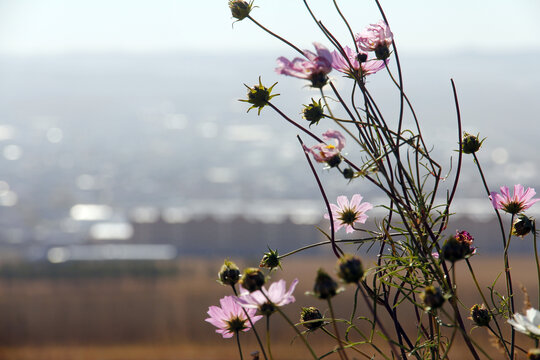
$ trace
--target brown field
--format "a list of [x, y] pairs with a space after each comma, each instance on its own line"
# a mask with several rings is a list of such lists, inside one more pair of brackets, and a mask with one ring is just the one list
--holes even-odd
[[[175, 276], [145, 277], [30, 279], [0, 279], [0, 359], [27, 360], [31, 359], [42, 360], [131, 360], [208, 359], [217, 360], [238, 358], [235, 342], [215, 334], [213, 327], [204, 321], [208, 306], [218, 303], [220, 297], [229, 294], [229, 290], [215, 282], [216, 273], [222, 261], [191, 259], [177, 262], [178, 272]], [[311, 289], [316, 268], [322, 266], [332, 271], [334, 260], [325, 258], [298, 259], [284, 263], [284, 271], [273, 275], [274, 280], [284, 277], [288, 282], [297, 276], [301, 281], [295, 293], [297, 302], [285, 308], [294, 322], [298, 319], [300, 306], [317, 306], [324, 310], [326, 304], [303, 293]], [[276, 360], [308, 359], [309, 355], [298, 339], [291, 345], [294, 333], [277, 314], [272, 317], [273, 354]], [[523, 295], [519, 289], [521, 283], [529, 289], [532, 303], [536, 305], [537, 281], [533, 257], [515, 257], [511, 260], [518, 310], [522, 310]], [[484, 259], [478, 256], [471, 260], [480, 281], [485, 286], [491, 284], [501, 270], [502, 260]], [[482, 302], [473, 289], [470, 277], [465, 270], [465, 264], [460, 264], [457, 274], [459, 292], [464, 305], [463, 314], [473, 303]], [[353, 290], [349, 288], [335, 299], [338, 316], [348, 317]], [[309, 335], [319, 355], [331, 350], [334, 345], [323, 333]], [[484, 329], [474, 329], [473, 334], [494, 359], [502, 358], [489, 343], [489, 337]], [[251, 334], [247, 333], [242, 338], [246, 360], [250, 358], [248, 354], [257, 347]], [[399, 318], [412, 329], [416, 327], [412, 312], [404, 309]], [[469, 358], [460, 346], [450, 358], [461, 359]], [[519, 343], [527, 348], [534, 345], [524, 337], [518, 334]], [[360, 302], [357, 315], [368, 314], [364, 303]], [[367, 345], [363, 350], [370, 355], [374, 353]], [[239, 265], [250, 265], [239, 261]], [[338, 358], [329, 355], [327, 359]], [[262, 331], [262, 321], [258, 327]]]

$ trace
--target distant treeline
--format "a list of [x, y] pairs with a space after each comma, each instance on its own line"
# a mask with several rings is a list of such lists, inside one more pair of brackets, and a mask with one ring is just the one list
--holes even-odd
[[174, 276], [178, 274], [178, 268], [177, 263], [170, 261], [102, 261], [68, 262], [56, 264], [44, 261], [40, 262], [27, 262], [0, 264], [0, 279], [9, 279], [58, 278], [80, 278], [133, 277], [149, 277]]

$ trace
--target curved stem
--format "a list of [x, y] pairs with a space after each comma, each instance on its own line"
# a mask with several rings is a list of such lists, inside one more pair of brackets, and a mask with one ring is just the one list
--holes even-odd
[[260, 291], [266, 299], [267, 299], [268, 303], [272, 305], [275, 309], [286, 321], [295, 331], [297, 333], [298, 337], [300, 337], [308, 349], [314, 360], [318, 360], [318, 358], [314, 351], [303, 335], [297, 328], [294, 324], [278, 306], [272, 303], [272, 302], [264, 291]]
[[[505, 345], [510, 343], [510, 342], [500, 337], [499, 338], [496, 332], [488, 325], [487, 327], [492, 333], [495, 337], [498, 337], [501, 342]], [[518, 345], [515, 345], [516, 349], [520, 351], [525, 354], [527, 354], [527, 350], [526, 350]], [[537, 348], [538, 346], [537, 339], [535, 339], [535, 347]]]
[[538, 285], [538, 308], [540, 308], [540, 266], [538, 254], [537, 245], [537, 236], [535, 226], [533, 228], [533, 240], [535, 256], [536, 265], [537, 269]]
[[352, 324], [354, 320], [355, 315], [358, 301], [358, 294], [360, 290], [360, 286], [358, 282], [357, 284], [357, 288], [355, 292], [354, 297], [353, 307], [350, 318], [350, 323]]
[[[354, 346], [349, 346], [347, 347], [357, 352], [368, 359], [372, 359], [372, 357], [366, 354], [358, 349]], [[326, 334], [335, 340], [338, 340], [338, 338], [333, 334], [323, 327], [320, 329]], [[349, 344], [343, 340], [340, 341], [346, 346], [351, 344]]]
[[[493, 319], [498, 331], [496, 335], [499, 339], [503, 340], [503, 337], [502, 332], [494, 313], [493, 313], [483, 292], [481, 289], [469, 259], [465, 259], [469, 269], [475, 285], [484, 303], [487, 307], [492, 319]], [[510, 359], [510, 352], [507, 346], [505, 341], [502, 341], [506, 352]]]
[[303, 51], [282, 37], [269, 30], [269, 29], [265, 27], [254, 19], [249, 15], [246, 17], [249, 18], [252, 22], [271, 35], [280, 40], [291, 47], [298, 52], [303, 56], [305, 56]]
[[273, 356], [271, 350], [270, 331], [270, 315], [266, 315], [266, 343], [270, 360], [273, 360]]
[[237, 344], [239, 352], [240, 360], [243, 360], [243, 356], [241, 346], [240, 344], [239, 331], [235, 331], [236, 335]]
[[[480, 359], [476, 351], [475, 347], [487, 358], [491, 360], [493, 360], [486, 352], [483, 348], [478, 345], [467, 333], [464, 327], [460, 325], [456, 326], [459, 325], [454, 321], [453, 325], [461, 332], [464, 339], [468, 340], [471, 344], [472, 347], [473, 345], [474, 353], [471, 349], [471, 354], [475, 359], [480, 360]], [[449, 319], [453, 319], [452, 318], [441, 306], [440, 311], [443, 312]], [[460, 320], [462, 320], [458, 317], [454, 319]]]
[[351, 36], [357, 53], [359, 52], [359, 49], [352, 30], [347, 20], [341, 11], [337, 4], [336, 0], [333, 0], [334, 5], [337, 11], [344, 22]]
[[[324, 241], [313, 244], [308, 245], [297, 249], [283, 255], [279, 255], [279, 259], [285, 258], [286, 257], [311, 248], [317, 247], [323, 245], [331, 244], [333, 242], [329, 240], [328, 241]], [[355, 243], [367, 241], [370, 241], [378, 239], [378, 237], [368, 237], [370, 238], [360, 239], [348, 239], [334, 240], [335, 243]]]
[[[507, 288], [508, 296], [510, 299], [511, 308], [512, 316], [515, 312], [515, 306], [514, 301], [512, 281], [510, 273], [510, 267], [509, 263], [508, 252], [512, 235], [512, 225], [514, 220], [515, 214], [512, 214], [511, 219], [510, 225], [510, 229], [507, 242], [504, 251], [504, 261], [505, 271], [507, 283]], [[510, 358], [513, 359], [515, 350], [515, 330], [512, 326], [511, 338], [510, 353]]]
[[[344, 253], [335, 242], [335, 227], [334, 222], [333, 215], [328, 198], [320, 180], [314, 167], [306, 151], [304, 151], [304, 154], [315, 178], [324, 201], [327, 208], [328, 215], [330, 220], [331, 232], [330, 240], [332, 245], [332, 249], [335, 255], [339, 259]], [[303, 149], [304, 145], [299, 135], [297, 137]]]
[[333, 308], [331, 300], [330, 296], [329, 298], [328, 296], [327, 300], [334, 329], [339, 348], [339, 354], [342, 359], [348, 360], [348, 358], [343, 347], [343, 346], [339, 333], [336, 321], [334, 320], [336, 319]]
[[363, 147], [363, 146], [359, 139], [348, 129], [339, 121], [335, 119], [333, 114], [322, 89], [323, 88], [320, 88], [320, 92], [325, 105], [328, 110], [330, 114], [329, 118], [333, 120], [337, 125], [356, 141], [359, 145]]
[[448, 354], [453, 344], [454, 339], [458, 329], [456, 328], [458, 327], [454, 327], [454, 329], [452, 332], [452, 334], [450, 340], [447, 345], [447, 347], [441, 358], [442, 360], [446, 359], [450, 359], [448, 357]]
[[[265, 360], [268, 360], [263, 344], [251, 318], [244, 307], [242, 309], [250, 324], [251, 328], [253, 331], [255, 335], [257, 341], [262, 353]], [[238, 294], [236, 289], [233, 284], [231, 286], [236, 297]]]
[[[505, 274], [507, 290], [507, 294], [509, 297], [512, 292], [512, 281], [510, 272], [506, 270], [508, 269], [507, 257], [505, 254], [504, 258]], [[483, 184], [488, 196], [490, 196], [490, 191], [488, 186], [483, 172], [478, 159], [476, 153], [472, 153], [474, 160], [481, 177]], [[502, 238], [504, 248], [506, 253], [508, 246], [506, 238], [506, 234], [504, 228], [501, 216], [498, 210], [495, 207], [495, 211], [498, 220]], [[515, 335], [515, 331], [512, 326], [512, 337], [510, 353], [510, 358], [513, 359], [515, 343], [514, 342]], [[512, 309], [512, 314], [514, 311], [514, 302], [513, 297], [510, 298]]]
[[388, 333], [381, 322], [380, 321], [375, 312], [375, 310], [362, 288], [360, 288], [360, 291], [375, 321], [379, 326], [381, 330], [381, 331], [386, 338], [391, 348], [391, 350], [396, 358], [399, 358], [399, 353], [395, 347], [394, 343], [389, 336]]

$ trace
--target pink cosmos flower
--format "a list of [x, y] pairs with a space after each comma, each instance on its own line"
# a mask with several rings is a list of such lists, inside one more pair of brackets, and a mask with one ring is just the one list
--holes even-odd
[[[377, 52], [377, 50], [386, 49], [387, 53], [389, 47], [392, 43], [393, 35], [388, 26], [382, 19], [377, 24], [371, 24], [362, 32], [356, 35], [355, 38], [357, 44], [360, 49], [364, 51], [373, 51]], [[378, 58], [382, 57], [377, 56]]]
[[[350, 203], [346, 196], [338, 196], [337, 200], [337, 204], [330, 204], [334, 223], [335, 231], [339, 230], [342, 227], [346, 227], [346, 233], [352, 233], [354, 230], [353, 225], [356, 223], [365, 223], [368, 217], [369, 216], [364, 213], [373, 208], [373, 205], [367, 202], [361, 203], [363, 198], [360, 194], [356, 194], [351, 197]], [[324, 217], [329, 220], [329, 215], [325, 213]]]
[[293, 280], [287, 292], [286, 287], [286, 283], [283, 279], [271, 284], [267, 291], [263, 285], [262, 289], [251, 293], [245, 289], [241, 288], [240, 296], [236, 299], [237, 303], [247, 309], [255, 311], [255, 309], [259, 309], [264, 314], [269, 315], [275, 311], [275, 306], [282, 306], [294, 302], [295, 298], [292, 294], [295, 288], [298, 283], [298, 279]]
[[333, 144], [321, 143], [310, 148], [304, 147], [305, 151], [311, 153], [316, 161], [320, 163], [327, 163], [331, 166], [337, 166], [341, 160], [339, 156], [340, 151], [344, 148], [346, 142], [344, 137], [339, 131], [335, 130], [329, 130], [322, 134], [323, 139], [327, 142], [334, 140], [335, 145]]
[[361, 76], [365, 76], [376, 73], [378, 71], [384, 68], [388, 60], [367, 60], [367, 53], [363, 52], [356, 53], [356, 52], [347, 46], [346, 45], [343, 49], [349, 61], [343, 57], [341, 53], [337, 51], [332, 51], [332, 67], [337, 70], [350, 76], [353, 77], [353, 73], [359, 74]]
[[291, 61], [284, 57], [279, 57], [277, 60], [278, 65], [275, 71], [279, 74], [296, 77], [302, 79], [306, 79], [312, 81], [312, 87], [321, 88], [326, 84], [328, 79], [327, 75], [332, 69], [332, 57], [328, 49], [319, 43], [313, 43], [317, 53], [316, 54], [308, 50], [304, 50], [304, 54], [306, 58], [295, 58]]
[[517, 214], [529, 208], [540, 199], [532, 199], [536, 193], [534, 189], [530, 188], [525, 189], [521, 184], [514, 185], [514, 195], [510, 197], [509, 189], [506, 185], [500, 188], [501, 194], [495, 192], [491, 192], [490, 199], [495, 209], [500, 209], [511, 214]]
[[204, 320], [218, 328], [215, 332], [220, 334], [225, 338], [231, 338], [236, 333], [240, 331], [250, 331], [251, 325], [246, 316], [246, 312], [253, 323], [254, 323], [263, 317], [259, 315], [255, 315], [256, 311], [255, 309], [243, 309], [240, 305], [236, 303], [234, 296], [226, 296], [220, 300], [221, 307], [215, 306], [210, 306], [208, 312], [207, 312], [210, 317]]

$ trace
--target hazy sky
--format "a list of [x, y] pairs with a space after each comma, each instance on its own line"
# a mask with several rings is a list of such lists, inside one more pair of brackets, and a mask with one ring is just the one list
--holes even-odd
[[[265, 35], [246, 21], [231, 26], [232, 22], [226, 0], [0, 0], [0, 54], [49, 54], [83, 52], [106, 52], [117, 51], [140, 52], [189, 50], [220, 51], [245, 51], [265, 49], [283, 49], [283, 45]], [[427, 52], [456, 51], [465, 50], [500, 52], [506, 56], [517, 55], [521, 52], [540, 49], [540, 0], [454, 0], [450, 1], [402, 0], [381, 0], [400, 47]], [[303, 48], [310, 47], [311, 41], [322, 41], [322, 37], [305, 11], [301, 0], [255, 0], [258, 7], [251, 13], [256, 19], [277, 32], [285, 35]], [[381, 19], [372, 0], [340, 0], [339, 4], [346, 13], [356, 33], [366, 25]], [[339, 23], [331, 0], [310, 0], [318, 16], [340, 36], [348, 39], [343, 25]]]

